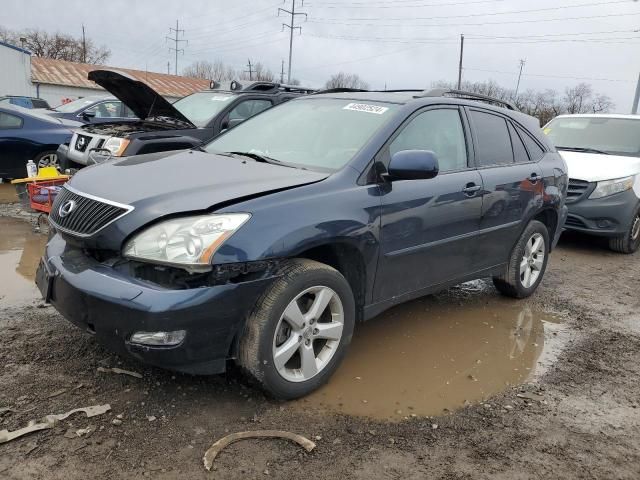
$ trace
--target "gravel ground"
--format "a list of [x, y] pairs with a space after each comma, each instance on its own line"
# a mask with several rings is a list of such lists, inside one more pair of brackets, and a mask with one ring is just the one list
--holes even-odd
[[[609, 252], [602, 242], [566, 235], [553, 255], [542, 287], [526, 303], [534, 308], [561, 313], [565, 324], [550, 363], [527, 384], [515, 386], [482, 402], [434, 417], [410, 417], [397, 423], [320, 411], [302, 401], [295, 404], [274, 402], [246, 384], [235, 370], [218, 377], [190, 377], [143, 366], [114, 356], [36, 299], [26, 306], [7, 305], [0, 312], [0, 406], [14, 410], [0, 414], [0, 429], [19, 429], [32, 420], [84, 406], [110, 403], [110, 412], [90, 419], [78, 414], [49, 429], [0, 445], [0, 479], [60, 479], [203, 478], [424, 479], [540, 479], [555, 478], [640, 479], [640, 331], [636, 287], [640, 274], [639, 255], [625, 256]], [[249, 440], [226, 447], [214, 464], [215, 471], [207, 472], [202, 465], [202, 455], [215, 440], [231, 432], [263, 429], [292, 430], [318, 443], [311, 454], [284, 440]], [[97, 371], [97, 367], [118, 367], [143, 373], [143, 379]], [[456, 293], [476, 300], [498, 295], [489, 287]], [[88, 427], [93, 431], [77, 438], [75, 430]]]

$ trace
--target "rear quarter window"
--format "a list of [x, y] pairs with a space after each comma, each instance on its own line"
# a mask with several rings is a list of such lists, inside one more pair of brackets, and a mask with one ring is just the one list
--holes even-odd
[[517, 126], [517, 129], [524, 142], [527, 149], [530, 157], [532, 161], [536, 161], [543, 157], [545, 153], [545, 151], [531, 136], [521, 128]]
[[22, 120], [20, 117], [6, 113], [0, 111], [0, 129], [18, 129], [22, 127]]

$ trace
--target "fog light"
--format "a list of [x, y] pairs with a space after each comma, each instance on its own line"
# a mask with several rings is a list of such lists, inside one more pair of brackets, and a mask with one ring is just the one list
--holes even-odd
[[136, 332], [131, 336], [130, 341], [132, 343], [154, 346], [174, 346], [180, 344], [184, 339], [186, 335], [186, 330], [177, 330], [179, 331], [163, 332]]

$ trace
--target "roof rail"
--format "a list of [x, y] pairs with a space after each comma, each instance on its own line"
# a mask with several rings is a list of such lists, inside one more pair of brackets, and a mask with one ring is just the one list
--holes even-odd
[[213, 90], [227, 88], [233, 91], [244, 91], [269, 92], [277, 90], [281, 90], [289, 92], [312, 93], [316, 89], [294, 85], [280, 84], [275, 82], [263, 81], [258, 81], [247, 84], [249, 85], [245, 85], [233, 79], [229, 84], [225, 85], [216, 81], [210, 81], [210, 89]]
[[336, 88], [322, 89], [315, 92], [316, 94], [337, 93], [359, 92], [367, 92], [370, 90], [353, 88], [342, 87], [338, 87]]
[[449, 96], [463, 99], [479, 101], [505, 108], [516, 111], [519, 111], [517, 107], [512, 103], [508, 101], [476, 93], [453, 89], [441, 88], [436, 89], [426, 90], [421, 93], [421, 94], [414, 96], [415, 98], [428, 97], [436, 97]]

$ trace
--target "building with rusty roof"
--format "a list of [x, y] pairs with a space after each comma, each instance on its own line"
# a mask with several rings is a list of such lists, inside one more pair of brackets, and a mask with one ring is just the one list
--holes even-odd
[[172, 101], [195, 92], [209, 88], [209, 81], [161, 73], [64, 61], [33, 56], [26, 50], [0, 42], [0, 95], [22, 95], [39, 97], [48, 101], [50, 105], [55, 106], [83, 97], [107, 94], [102, 88], [86, 78], [91, 70], [102, 68], [116, 69], [144, 82], [170, 101]]

